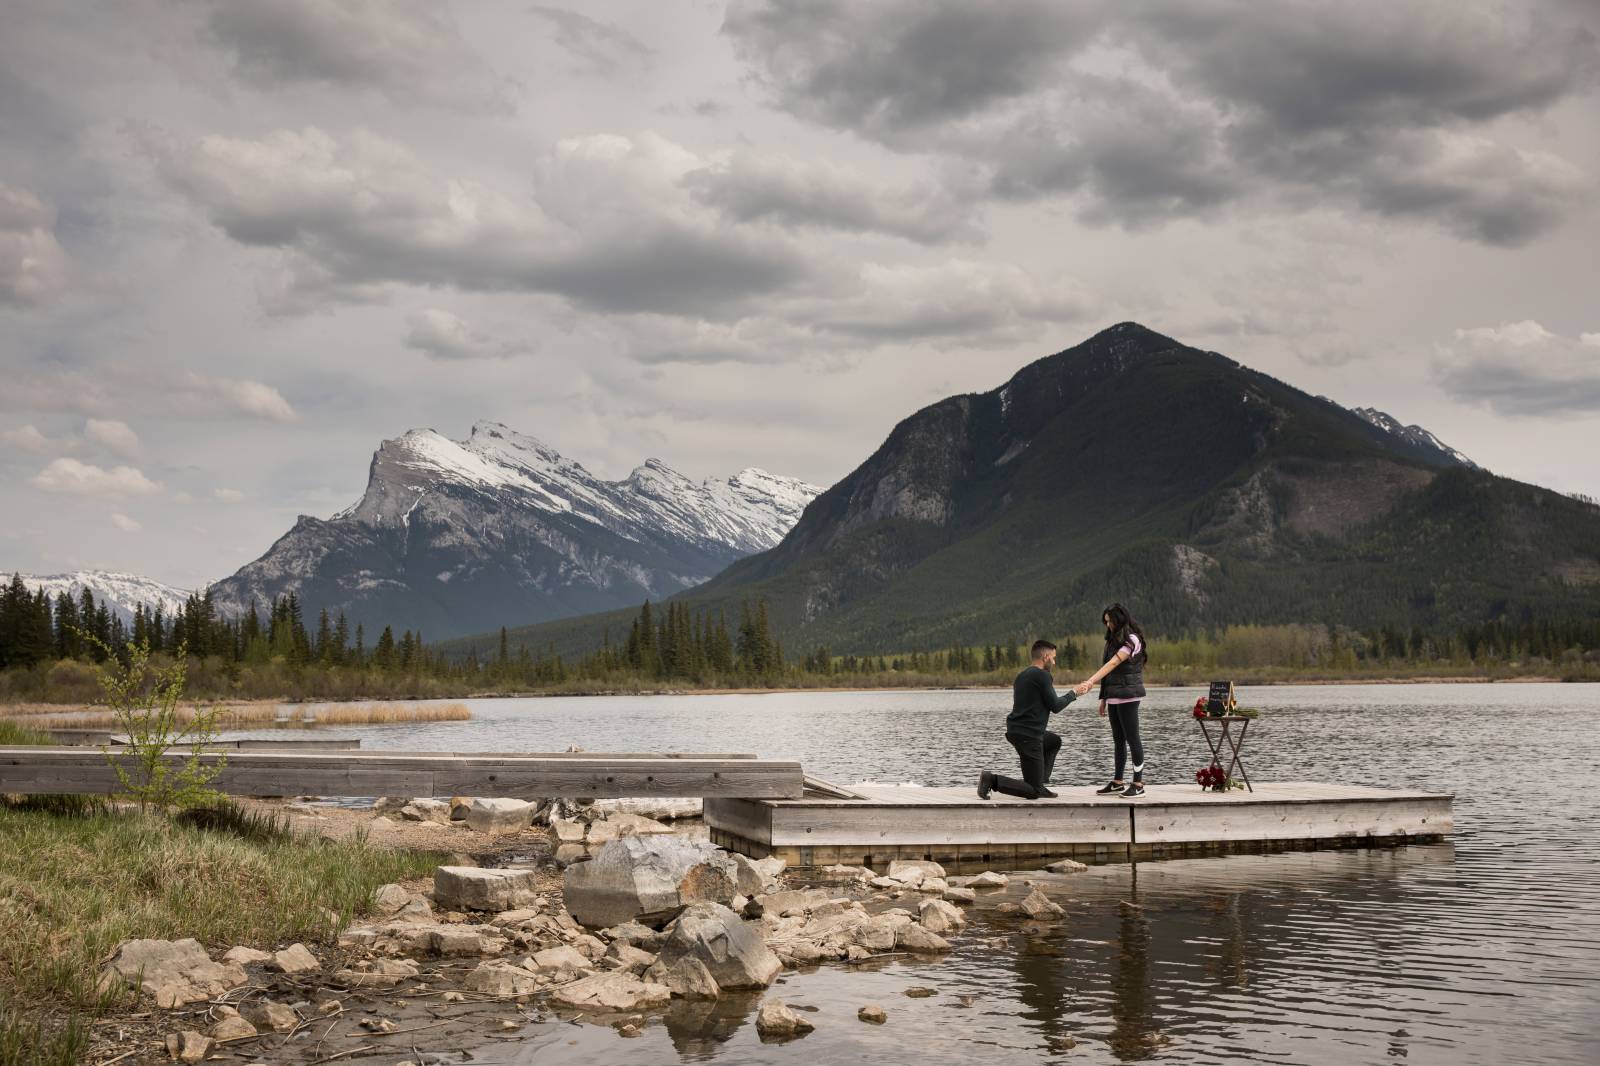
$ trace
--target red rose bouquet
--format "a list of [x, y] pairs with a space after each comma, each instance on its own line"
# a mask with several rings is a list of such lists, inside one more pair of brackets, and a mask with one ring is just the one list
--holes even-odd
[[1208, 717], [1206, 697], [1203, 696], [1197, 699], [1193, 709], [1193, 717], [1198, 720]]
[[1221, 766], [1211, 765], [1202, 768], [1196, 772], [1196, 781], [1204, 789], [1214, 791], [1226, 791], [1230, 783]]

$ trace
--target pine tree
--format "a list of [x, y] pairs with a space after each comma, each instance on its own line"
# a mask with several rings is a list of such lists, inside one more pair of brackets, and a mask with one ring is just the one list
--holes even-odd
[[57, 658], [77, 658], [82, 652], [82, 637], [79, 631], [81, 627], [76, 601], [66, 589], [57, 595], [55, 618], [56, 625], [55, 640]]
[[336, 665], [344, 665], [348, 655], [349, 633], [348, 624], [345, 613], [342, 609], [338, 615], [334, 631], [334, 640], [332, 662]]
[[374, 666], [381, 671], [388, 671], [393, 669], [395, 665], [395, 641], [391, 627], [385, 626], [374, 649], [373, 658]]

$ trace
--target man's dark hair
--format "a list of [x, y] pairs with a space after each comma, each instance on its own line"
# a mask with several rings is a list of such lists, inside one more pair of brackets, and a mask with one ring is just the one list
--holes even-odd
[[1030, 654], [1031, 658], [1037, 659], [1041, 656], [1043, 652], [1056, 650], [1057, 646], [1049, 641], [1042, 639], [1035, 641], [1031, 648]]

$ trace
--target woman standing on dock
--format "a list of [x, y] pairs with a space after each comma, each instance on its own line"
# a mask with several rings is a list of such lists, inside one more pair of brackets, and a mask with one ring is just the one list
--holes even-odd
[[[1144, 750], [1140, 734], [1138, 710], [1145, 693], [1142, 668], [1147, 659], [1147, 649], [1142, 629], [1123, 605], [1114, 602], [1103, 610], [1102, 619], [1106, 632], [1103, 664], [1098, 671], [1075, 688], [1077, 695], [1086, 695], [1097, 682], [1100, 686], [1100, 716], [1110, 717], [1115, 753], [1115, 768], [1112, 780], [1096, 792], [1100, 795], [1120, 794], [1129, 799], [1144, 795]], [[1131, 748], [1133, 780], [1125, 785], [1122, 778]]]

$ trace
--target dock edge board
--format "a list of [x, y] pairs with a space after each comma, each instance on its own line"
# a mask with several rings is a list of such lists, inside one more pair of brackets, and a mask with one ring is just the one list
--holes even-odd
[[1453, 829], [1452, 795], [1377, 792], [1361, 796], [1340, 795], [1324, 799], [1259, 797], [1248, 802], [1221, 803], [1194, 799], [1134, 803], [1030, 804], [798, 801], [706, 798], [705, 817], [713, 843], [755, 858], [776, 855], [797, 866], [872, 865], [894, 859], [917, 858], [949, 863], [1015, 864], [1038, 859], [1072, 858], [1105, 861], [1340, 847], [1440, 843]]

